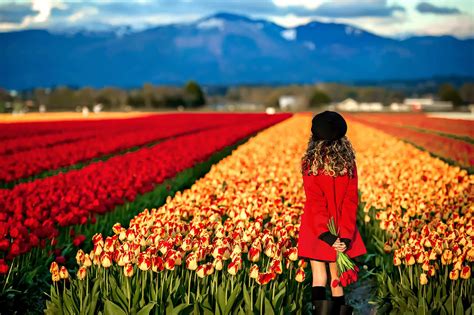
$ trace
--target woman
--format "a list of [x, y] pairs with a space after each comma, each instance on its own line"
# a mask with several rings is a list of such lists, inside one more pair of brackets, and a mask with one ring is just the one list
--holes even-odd
[[[338, 278], [335, 260], [337, 252], [344, 252], [352, 258], [365, 254], [366, 249], [356, 225], [356, 215], [358, 207], [358, 194], [357, 171], [354, 151], [346, 135], [347, 125], [343, 117], [336, 112], [326, 111], [315, 116], [312, 121], [311, 134], [307, 150], [302, 159], [302, 170], [306, 201], [304, 211], [302, 215], [298, 243], [298, 257], [309, 259], [312, 271], [312, 298], [314, 314], [352, 314], [352, 308], [345, 304], [344, 294], [342, 286], [331, 287], [332, 300], [326, 300], [326, 286], [328, 278], [327, 266], [328, 264], [330, 282]], [[329, 231], [327, 224], [332, 216], [335, 220], [338, 236], [332, 235]]]

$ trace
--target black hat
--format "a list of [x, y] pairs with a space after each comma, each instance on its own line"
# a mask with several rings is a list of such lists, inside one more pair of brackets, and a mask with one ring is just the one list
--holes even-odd
[[345, 120], [339, 113], [331, 111], [324, 111], [314, 116], [312, 120], [312, 125], [311, 130], [313, 135], [313, 139], [318, 140], [336, 140], [341, 138], [346, 135], [347, 129], [347, 125]]

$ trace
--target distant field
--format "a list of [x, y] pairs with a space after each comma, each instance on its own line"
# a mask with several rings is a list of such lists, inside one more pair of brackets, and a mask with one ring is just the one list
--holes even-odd
[[22, 122], [39, 121], [50, 121], [73, 120], [78, 120], [111, 119], [116, 119], [138, 117], [149, 115], [151, 113], [137, 112], [104, 112], [99, 114], [95, 114], [91, 113], [85, 118], [82, 113], [70, 112], [58, 112], [56, 113], [29, 113], [21, 115], [4, 114], [0, 114], [0, 123]]
[[409, 114], [363, 113], [356, 113], [354, 114], [346, 114], [345, 116], [355, 121], [377, 129], [410, 143], [433, 154], [449, 163], [462, 167], [472, 172], [474, 164], [474, 120], [432, 117], [424, 114]]

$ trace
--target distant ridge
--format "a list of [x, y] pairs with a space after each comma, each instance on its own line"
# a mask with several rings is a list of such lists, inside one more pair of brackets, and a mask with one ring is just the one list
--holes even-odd
[[145, 82], [160, 84], [180, 84], [191, 79], [207, 84], [272, 83], [308, 83], [326, 81], [357, 81], [412, 80], [437, 76], [474, 76], [474, 39], [461, 40], [451, 36], [417, 36], [400, 40], [379, 36], [356, 27], [344, 24], [313, 22], [294, 28], [285, 28], [269, 21], [252, 19], [246, 16], [223, 12], [199, 19], [195, 22], [157, 26], [140, 31], [133, 31], [123, 27], [116, 30], [103, 28], [102, 32], [72, 30], [61, 32], [50, 32], [46, 30], [29, 30], [0, 33], [0, 86], [11, 89], [22, 89], [42, 86], [47, 87], [64, 84], [68, 85], [101, 87], [109, 85], [123, 87], [138, 86]]

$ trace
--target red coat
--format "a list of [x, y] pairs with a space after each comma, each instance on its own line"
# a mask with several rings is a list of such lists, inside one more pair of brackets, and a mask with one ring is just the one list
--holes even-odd
[[345, 252], [351, 258], [365, 254], [367, 252], [364, 244], [356, 224], [357, 211], [358, 207], [358, 188], [357, 169], [354, 168], [355, 175], [352, 179], [347, 175], [334, 177], [325, 175], [321, 172], [317, 175], [303, 175], [303, 179], [306, 199], [304, 211], [301, 217], [301, 223], [299, 232], [298, 247], [298, 254], [300, 258], [306, 258], [318, 260], [330, 261], [334, 262], [336, 259], [336, 250], [331, 246], [317, 237], [322, 233], [329, 230], [327, 225], [331, 216], [333, 216], [339, 233], [339, 238], [347, 238], [351, 240], [349, 247]]

